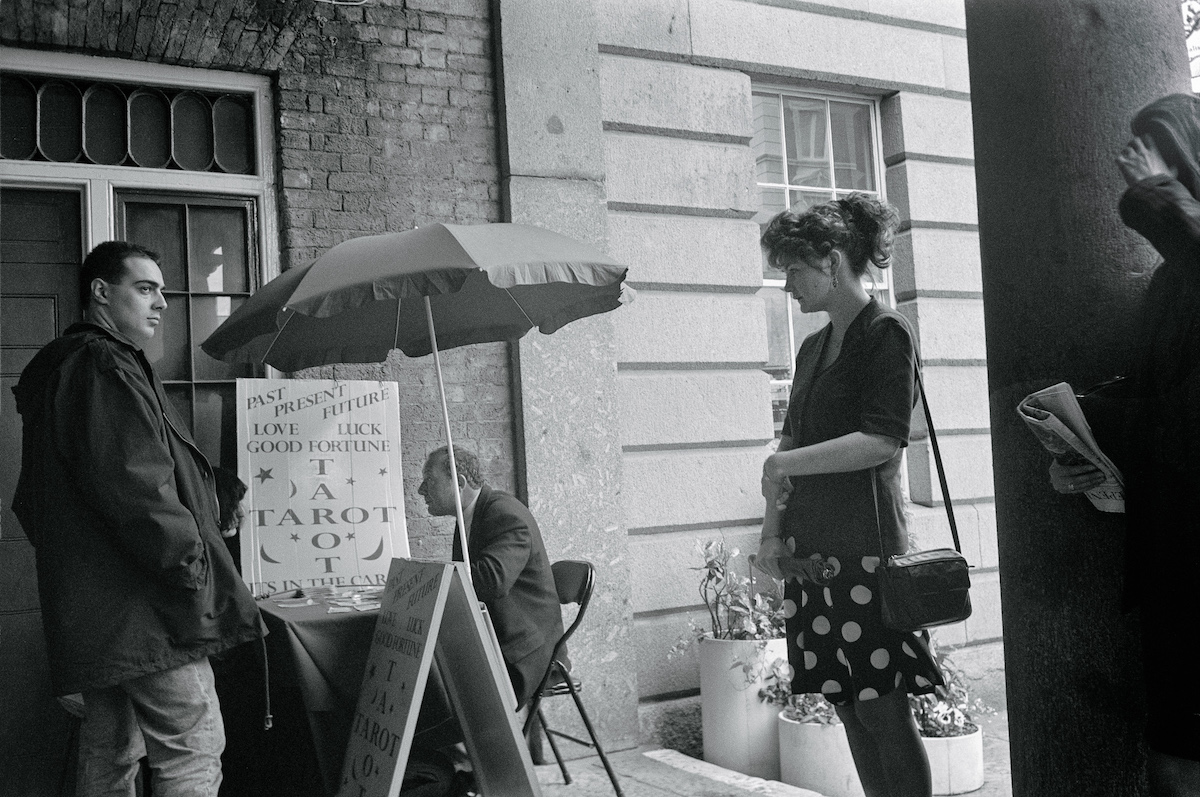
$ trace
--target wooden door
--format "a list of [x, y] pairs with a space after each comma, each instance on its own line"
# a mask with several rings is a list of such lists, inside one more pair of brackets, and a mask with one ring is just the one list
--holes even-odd
[[77, 274], [83, 256], [81, 198], [78, 191], [54, 189], [7, 189], [0, 190], [0, 453], [0, 604], [0, 785], [0, 792], [31, 796], [73, 794], [74, 762], [69, 737], [74, 725], [50, 693], [33, 550], [10, 507], [20, 465], [21, 429], [11, 389], [34, 354], [81, 316]]

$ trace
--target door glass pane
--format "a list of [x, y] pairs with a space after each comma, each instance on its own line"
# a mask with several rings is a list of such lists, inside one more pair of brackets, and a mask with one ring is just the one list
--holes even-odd
[[191, 274], [190, 288], [195, 292], [248, 292], [247, 226], [246, 211], [239, 207], [191, 208], [189, 215], [189, 266]]
[[194, 441], [211, 464], [225, 467], [236, 472], [237, 464], [236, 439], [236, 388], [233, 384], [223, 385], [197, 385], [195, 391], [195, 408]]
[[175, 205], [126, 202], [125, 207], [126, 240], [146, 247], [159, 253], [161, 257], [161, 269], [168, 290], [177, 291], [189, 290], [183, 266], [186, 261], [184, 215], [184, 206]]
[[244, 301], [244, 297], [213, 296], [191, 298], [192, 342], [195, 374], [194, 378], [199, 380], [222, 379], [230, 379], [253, 376], [251, 364], [230, 364], [212, 358], [200, 348], [200, 344]]
[[870, 111], [870, 106], [858, 103], [830, 102], [830, 115], [836, 184], [839, 189], [875, 190], [875, 183]]
[[784, 183], [784, 175], [782, 155], [783, 151], [780, 112], [780, 99], [778, 95], [770, 94], [753, 94], [753, 114], [754, 132], [751, 142], [752, 151], [755, 153], [757, 182], [762, 183]]
[[822, 99], [784, 98], [784, 124], [789, 184], [817, 187], [832, 187], [826, 145], [826, 105]]
[[157, 332], [151, 342], [144, 347], [145, 354], [154, 366], [159, 378], [165, 381], [182, 381], [192, 379], [188, 346], [188, 313], [186, 296], [175, 294], [166, 296], [168, 306], [165, 311]]

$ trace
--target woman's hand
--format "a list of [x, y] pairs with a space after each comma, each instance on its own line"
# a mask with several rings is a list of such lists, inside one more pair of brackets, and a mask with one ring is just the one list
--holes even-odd
[[782, 580], [784, 576], [780, 566], [780, 560], [791, 556], [785, 544], [780, 537], [771, 536], [761, 541], [759, 549], [753, 560], [753, 565], [771, 577], [777, 580]]
[[1117, 165], [1128, 185], [1131, 186], [1142, 180], [1155, 175], [1164, 175], [1177, 176], [1177, 169], [1169, 166], [1153, 141], [1148, 137], [1136, 137], [1117, 155]]
[[1062, 494], [1072, 494], [1083, 493], [1101, 486], [1106, 480], [1104, 473], [1090, 462], [1079, 465], [1068, 465], [1062, 464], [1055, 460], [1050, 466], [1049, 470], [1051, 485], [1058, 492]]

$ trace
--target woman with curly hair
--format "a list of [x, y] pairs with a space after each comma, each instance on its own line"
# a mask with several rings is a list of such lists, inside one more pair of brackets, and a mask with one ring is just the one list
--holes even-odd
[[882, 625], [875, 571], [883, 558], [905, 552], [907, 541], [900, 483], [901, 451], [908, 441], [911, 412], [915, 406], [916, 352], [905, 318], [871, 298], [862, 283], [869, 264], [888, 268], [898, 215], [893, 207], [865, 194], [853, 194], [797, 213], [786, 211], [773, 218], [761, 238], [770, 265], [787, 273], [784, 289], [804, 312], [827, 312], [830, 323], [807, 338], [798, 352], [789, 405], [778, 449], [764, 463], [762, 483], [766, 505], [758, 565], [786, 582], [785, 593], [789, 660], [796, 673], [791, 686], [794, 693], [820, 692], [833, 704], [846, 729], [855, 763], [867, 797], [928, 797], [931, 793], [929, 765], [907, 700], [908, 694], [930, 693], [942, 680], [922, 638]]

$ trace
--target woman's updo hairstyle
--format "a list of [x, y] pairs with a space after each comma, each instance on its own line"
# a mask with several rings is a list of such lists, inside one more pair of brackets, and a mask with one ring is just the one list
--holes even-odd
[[784, 210], [771, 220], [761, 238], [761, 244], [767, 254], [768, 263], [774, 268], [784, 270], [795, 261], [825, 258], [835, 248], [841, 249], [847, 256], [853, 274], [860, 277], [865, 273], [869, 262], [882, 269], [890, 267], [894, 235], [900, 218], [894, 207], [872, 196], [860, 193], [852, 193], [841, 199], [816, 205], [799, 214]]

